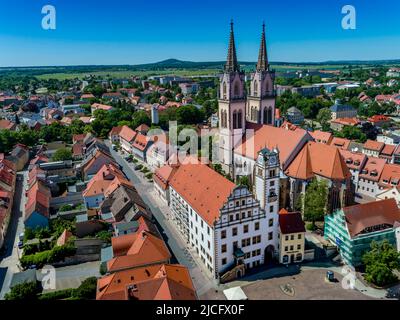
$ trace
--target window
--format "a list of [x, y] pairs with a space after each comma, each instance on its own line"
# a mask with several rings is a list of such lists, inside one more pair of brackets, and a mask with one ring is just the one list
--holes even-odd
[[285, 237], [286, 242], [287, 241], [289, 240], [289, 236], [287, 234]]
[[226, 230], [222, 230], [221, 233], [221, 239], [225, 239], [226, 237]]
[[302, 234], [298, 234], [298, 239], [302, 239]]
[[255, 222], [255, 229], [256, 231], [259, 230], [260, 226], [259, 222]]
[[203, 229], [203, 220], [201, 220], [201, 226]]
[[252, 212], [250, 211], [248, 211], [248, 217], [251, 217], [252, 216]]
[[268, 235], [268, 240], [272, 240], [273, 238], [273, 232], [269, 232]]
[[241, 216], [242, 214], [242, 219], [245, 219], [245, 212], [242, 212]]
[[243, 228], [243, 233], [247, 233], [249, 229], [248, 226], [249, 225], [244, 225]]
[[210, 249], [210, 241], [208, 241], [208, 249]]
[[236, 236], [237, 234], [237, 228], [236, 227], [232, 229], [232, 236]]
[[197, 236], [198, 233], [198, 229], [199, 228], [195, 227], [195, 232]]
[[251, 238], [247, 238], [246, 241], [246, 245], [249, 246], [251, 245]]
[[288, 251], [288, 245], [287, 247], [286, 245], [284, 250], [287, 251]]
[[236, 207], [240, 206], [239, 205], [239, 201], [236, 201], [235, 204]]
[[246, 205], [245, 204], [245, 200], [242, 200], [242, 206]]
[[233, 243], [233, 251], [237, 249], [238, 247], [238, 243], [239, 242], [235, 241]]
[[227, 258], [223, 258], [221, 261], [221, 264], [224, 265], [227, 263]]
[[242, 239], [242, 247], [245, 247], [246, 245], [246, 239]]
[[211, 227], [207, 226], [207, 234], [210, 235], [210, 228]]
[[294, 240], [294, 235], [291, 235], [290, 238], [292, 240]]
[[299, 243], [297, 246], [297, 250], [300, 250], [301, 249], [301, 245]]
[[273, 225], [273, 219], [269, 219], [269, 227], [272, 227]]
[[196, 223], [198, 220], [198, 216], [196, 214], [195, 219]]
[[204, 236], [202, 232], [201, 235], [201, 240], [204, 241]]
[[291, 245], [290, 248], [291, 252], [294, 248], [293, 245]]
[[275, 181], [270, 181], [270, 184], [268, 185], [272, 186], [270, 187], [275, 186]]
[[236, 215], [236, 220], [239, 220], [239, 216], [240, 217], [238, 212]]
[[233, 220], [233, 215], [230, 215], [229, 217], [229, 221], [232, 222]]
[[221, 252], [224, 253], [227, 251], [227, 247], [226, 244], [223, 244], [221, 247]]
[[270, 206], [270, 208], [269, 212], [272, 213], [274, 211], [274, 207], [272, 206]]

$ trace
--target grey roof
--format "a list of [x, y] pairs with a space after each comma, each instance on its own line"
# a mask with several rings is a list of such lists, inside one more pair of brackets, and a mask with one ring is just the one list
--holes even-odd
[[127, 231], [131, 229], [135, 229], [137, 230], [139, 226], [139, 223], [136, 221], [131, 221], [129, 222], [125, 222], [117, 223], [115, 226], [118, 231], [121, 232]]
[[36, 270], [34, 269], [29, 269], [27, 270], [22, 272], [14, 273], [11, 280], [10, 287], [11, 288], [19, 284], [29, 282], [35, 282], [37, 281]]
[[335, 112], [350, 111], [354, 111], [355, 109], [351, 106], [349, 105], [339, 104], [336, 103], [330, 108], [331, 112]]
[[302, 114], [300, 110], [299, 109], [295, 107], [292, 107], [288, 109], [287, 112], [287, 113], [291, 112], [289, 113], [298, 113]]
[[114, 257], [113, 250], [112, 246], [107, 246], [109, 247], [102, 248], [101, 251], [101, 262], [106, 262], [110, 260]]

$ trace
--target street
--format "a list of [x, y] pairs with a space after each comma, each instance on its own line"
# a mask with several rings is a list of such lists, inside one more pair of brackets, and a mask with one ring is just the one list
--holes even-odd
[[167, 204], [162, 203], [156, 196], [153, 190], [153, 184], [139, 176], [141, 173], [135, 171], [132, 167], [133, 165], [124, 160], [120, 154], [112, 149], [108, 140], [107, 143], [114, 158], [122, 167], [125, 174], [131, 180], [138, 192], [145, 202], [150, 208], [157, 222], [157, 226], [163, 235], [164, 239], [172, 253], [175, 257], [178, 263], [187, 267], [192, 277], [193, 283], [196, 290], [199, 295], [212, 289], [216, 289], [218, 285], [216, 281], [211, 278], [201, 266], [200, 263], [196, 263], [197, 257], [189, 248], [183, 238], [175, 228], [170, 221], [168, 221], [164, 213], [170, 210]]
[[5, 244], [7, 248], [5, 254], [0, 257], [0, 299], [4, 299], [4, 295], [9, 291], [9, 285], [11, 281], [12, 274], [20, 271], [18, 268], [18, 250], [19, 234], [24, 231], [24, 221], [23, 216], [25, 201], [25, 191], [27, 180], [27, 171], [22, 171], [17, 173], [17, 177], [11, 218], [5, 240]]

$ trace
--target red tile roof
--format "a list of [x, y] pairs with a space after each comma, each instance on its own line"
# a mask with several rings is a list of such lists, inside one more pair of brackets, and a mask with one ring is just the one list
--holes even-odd
[[132, 144], [133, 147], [141, 151], [144, 151], [149, 143], [150, 143], [151, 139], [144, 135], [140, 133], [138, 133], [135, 138]]
[[384, 147], [381, 152], [381, 155], [388, 156], [392, 156], [395, 150], [396, 146], [396, 145], [385, 144]]
[[339, 151], [349, 169], [357, 170], [359, 171], [367, 159], [367, 155], [360, 153], [356, 153], [346, 150], [339, 149]]
[[333, 146], [346, 150], [348, 149], [349, 145], [352, 142], [349, 140], [344, 138], [334, 137], [331, 142], [330, 145]]
[[244, 138], [239, 146], [235, 148], [235, 153], [248, 157], [254, 160], [256, 159], [259, 151], [265, 147], [271, 150], [275, 148], [279, 148], [279, 156], [282, 168], [284, 167], [299, 145], [301, 146], [304, 141], [305, 144], [308, 135], [311, 140], [311, 138], [306, 131], [302, 129], [298, 129], [294, 131], [282, 128], [279, 128], [267, 125], [253, 125], [248, 125], [248, 129], [253, 129], [255, 133]]
[[352, 176], [337, 148], [323, 144], [312, 142], [308, 142], [292, 162], [285, 172], [288, 176], [304, 180], [312, 179], [316, 175], [335, 180], [344, 180]]
[[317, 142], [326, 144], [330, 144], [331, 140], [333, 136], [332, 133], [328, 132], [320, 131], [321, 130], [317, 130], [308, 133], [314, 138], [314, 140]]
[[169, 165], [166, 165], [162, 167], [155, 170], [153, 177], [154, 181], [159, 185], [165, 190], [166, 190], [171, 179], [175, 173], [177, 169], [176, 167], [173, 167]]
[[136, 132], [127, 126], [125, 124], [120, 131], [119, 134], [120, 138], [128, 142], [130, 142], [135, 138], [136, 134]]
[[385, 144], [382, 142], [380, 142], [372, 140], [368, 140], [364, 143], [363, 148], [366, 149], [381, 152]]
[[44, 216], [48, 218], [49, 216], [50, 201], [51, 197], [51, 193], [48, 187], [38, 180], [31, 186], [27, 193], [27, 202], [25, 206], [25, 220], [27, 220], [33, 212], [37, 212]]
[[358, 177], [373, 181], [379, 181], [379, 179], [381, 175], [386, 162], [386, 160], [374, 157], [369, 157], [364, 167], [360, 173]]
[[233, 190], [235, 189], [236, 185], [204, 164], [183, 164], [177, 169], [170, 182], [170, 186], [184, 198], [189, 204], [202, 218], [206, 223], [212, 226], [216, 220], [218, 220], [220, 216], [220, 210]]
[[396, 222], [400, 222], [400, 212], [395, 200], [394, 198], [380, 201], [374, 201], [363, 204], [356, 205], [343, 208], [344, 213], [349, 233], [352, 238], [362, 233], [365, 229], [379, 225], [384, 225], [393, 226]]
[[190, 274], [187, 268], [181, 265], [159, 264], [151, 266], [126, 270], [117, 272], [99, 279], [97, 285], [96, 299], [99, 300], [189, 300], [196, 300], [197, 296], [192, 282]]
[[282, 208], [279, 212], [279, 226], [282, 234], [286, 234], [299, 233], [306, 232], [303, 220], [300, 212], [290, 212], [290, 214], [287, 210], [283, 209]]
[[171, 257], [171, 255], [163, 240], [144, 230], [143, 232], [120, 236], [112, 239], [112, 244], [115, 257], [107, 262], [107, 268], [109, 272], [113, 272], [135, 267], [140, 267], [150, 265], [157, 263], [166, 263]]

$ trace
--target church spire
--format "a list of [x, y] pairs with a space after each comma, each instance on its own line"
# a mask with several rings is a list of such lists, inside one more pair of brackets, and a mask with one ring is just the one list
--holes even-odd
[[265, 23], [263, 23], [262, 28], [262, 34], [260, 47], [259, 52], [258, 60], [256, 70], [259, 71], [267, 71], [268, 69], [268, 62], [266, 45], [265, 34]]
[[235, 44], [234, 37], [233, 26], [233, 22], [231, 19], [230, 36], [229, 47], [228, 49], [227, 62], [225, 66], [225, 71], [228, 72], [233, 72], [240, 71], [239, 66], [237, 60]]

